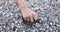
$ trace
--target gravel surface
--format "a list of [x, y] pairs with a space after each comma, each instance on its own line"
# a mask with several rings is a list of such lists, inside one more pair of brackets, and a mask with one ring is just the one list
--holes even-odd
[[25, 0], [29, 8], [39, 14], [39, 18], [36, 23], [25, 23], [22, 17], [22, 15], [20, 11], [21, 10], [18, 5], [16, 1], [17, 0], [0, 0], [0, 32], [60, 32], [60, 1], [59, 3], [60, 0]]

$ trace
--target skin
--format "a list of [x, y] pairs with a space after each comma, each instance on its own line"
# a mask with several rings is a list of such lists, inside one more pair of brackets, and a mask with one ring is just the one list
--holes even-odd
[[23, 0], [17, 0], [17, 2], [21, 8], [22, 15], [24, 19], [25, 20], [29, 22], [30, 21], [31, 22], [35, 22], [33, 21], [38, 19], [38, 14], [30, 9], [28, 7], [25, 1]]

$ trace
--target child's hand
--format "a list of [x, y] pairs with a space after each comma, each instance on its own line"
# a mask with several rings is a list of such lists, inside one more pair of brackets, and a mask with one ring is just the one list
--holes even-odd
[[35, 22], [33, 21], [38, 19], [38, 14], [33, 11], [29, 9], [26, 9], [21, 11], [23, 16], [24, 20], [29, 22], [29, 21], [33, 22]]
[[38, 19], [38, 17], [37, 13], [36, 13], [28, 8], [27, 4], [26, 4], [25, 0], [17, 0], [17, 2], [21, 8], [21, 10], [24, 20], [33, 22], [33, 21]]

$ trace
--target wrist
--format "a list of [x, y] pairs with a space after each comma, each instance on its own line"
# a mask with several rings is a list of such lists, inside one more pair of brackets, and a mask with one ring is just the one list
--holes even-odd
[[22, 10], [27, 10], [29, 8], [26, 6], [21, 7]]
[[28, 11], [29, 8], [27, 7], [21, 7], [21, 10], [24, 11]]

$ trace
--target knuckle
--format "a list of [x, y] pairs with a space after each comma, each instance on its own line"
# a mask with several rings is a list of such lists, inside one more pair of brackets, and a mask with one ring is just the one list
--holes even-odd
[[25, 19], [28, 17], [24, 16]]
[[34, 14], [31, 14], [32, 17]]
[[31, 14], [34, 15], [36, 14]]
[[31, 15], [30, 13], [29, 18]]

